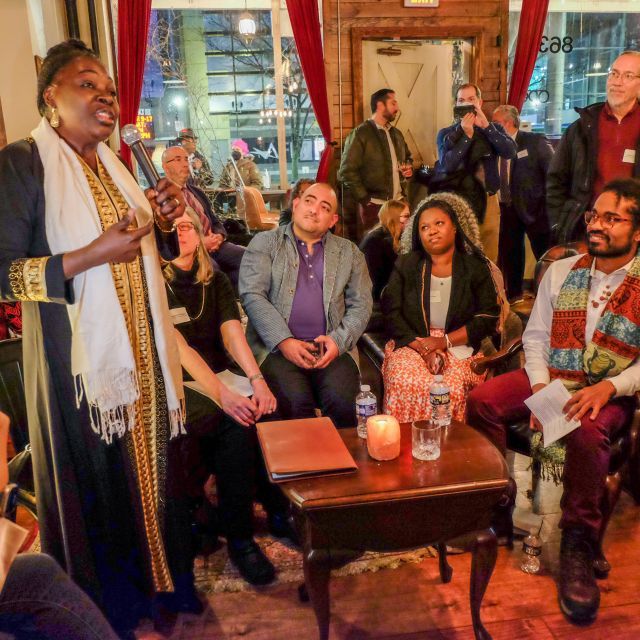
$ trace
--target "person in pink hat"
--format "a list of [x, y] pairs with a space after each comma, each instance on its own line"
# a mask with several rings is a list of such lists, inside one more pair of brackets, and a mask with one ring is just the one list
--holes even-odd
[[227, 189], [236, 189], [239, 184], [256, 188], [261, 190], [263, 186], [262, 177], [254, 161], [253, 155], [249, 154], [249, 149], [247, 143], [241, 139], [232, 140], [231, 147], [231, 158], [224, 167], [219, 184], [220, 188]]

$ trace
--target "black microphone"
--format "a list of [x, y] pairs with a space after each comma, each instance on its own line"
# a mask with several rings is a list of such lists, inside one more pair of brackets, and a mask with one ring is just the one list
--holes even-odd
[[[142, 143], [140, 133], [134, 124], [127, 124], [121, 130], [121, 139], [129, 146], [139, 165], [150, 187], [155, 188], [160, 180], [160, 176], [157, 171], [146, 148]], [[154, 226], [156, 241], [160, 254], [164, 260], [170, 261], [176, 258], [180, 252], [177, 234], [173, 228], [171, 233], [163, 233], [157, 223]]]
[[139, 130], [132, 124], [127, 124], [121, 130], [121, 138], [130, 148], [144, 175], [150, 187], [155, 188], [161, 178], [152, 161], [146, 148], [142, 142]]

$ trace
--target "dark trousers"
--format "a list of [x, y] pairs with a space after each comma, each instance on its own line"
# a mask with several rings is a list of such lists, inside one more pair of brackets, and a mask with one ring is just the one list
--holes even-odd
[[44, 554], [26, 554], [16, 557], [10, 569], [0, 595], [0, 632], [10, 634], [10, 638], [41, 640], [117, 640], [118, 637], [93, 601], [75, 584], [52, 558]]
[[[561, 501], [562, 515], [559, 526], [563, 528], [574, 527], [588, 527], [597, 540], [602, 520], [601, 503], [609, 466], [610, 454], [610, 442], [622, 429], [628, 429], [636, 403], [634, 397], [621, 397], [610, 401], [600, 412], [596, 420], [591, 420], [589, 411], [581, 420], [581, 426], [565, 436], [566, 452], [563, 481], [565, 490]], [[521, 369], [491, 379], [472, 390], [467, 399], [467, 423], [483, 433], [505, 454], [507, 429], [509, 425], [529, 419], [530, 412], [523, 401], [531, 395], [531, 387], [526, 372]]]
[[220, 270], [228, 276], [236, 292], [238, 287], [238, 281], [240, 265], [245, 251], [245, 247], [224, 241], [216, 252], [211, 254], [214, 261], [220, 268]]
[[359, 374], [358, 369], [352, 357], [346, 353], [333, 360], [325, 369], [303, 369], [290, 362], [279, 351], [268, 355], [260, 368], [272, 392], [276, 397], [279, 406], [272, 419], [286, 419], [315, 417], [315, 408], [320, 408], [323, 415], [331, 418], [337, 428], [356, 427], [355, 398], [359, 391]]
[[551, 233], [547, 220], [538, 220], [528, 225], [523, 223], [512, 206], [500, 202], [500, 212], [499, 251], [498, 264], [504, 275], [507, 294], [509, 298], [521, 297], [523, 290], [523, 281], [525, 265], [525, 232], [528, 238], [537, 261], [549, 247], [551, 242]]
[[246, 539], [253, 537], [253, 492], [255, 449], [250, 429], [242, 426], [227, 416], [216, 406], [211, 403], [213, 407], [210, 415], [188, 423], [188, 435], [182, 438], [180, 444], [180, 456], [182, 464], [182, 484], [184, 492], [193, 497], [201, 497], [204, 483], [210, 474], [215, 474], [218, 500], [218, 510], [222, 532], [226, 537]]

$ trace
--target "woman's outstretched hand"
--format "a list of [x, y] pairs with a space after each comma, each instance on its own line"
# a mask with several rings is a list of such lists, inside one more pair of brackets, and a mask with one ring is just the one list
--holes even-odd
[[65, 254], [63, 258], [63, 268], [65, 276], [68, 279], [91, 268], [107, 263], [118, 263], [131, 262], [139, 255], [141, 241], [144, 236], [151, 232], [153, 221], [141, 227], [133, 228], [131, 226], [135, 219], [135, 209], [130, 209], [125, 217], [112, 225], [97, 238], [85, 247]]

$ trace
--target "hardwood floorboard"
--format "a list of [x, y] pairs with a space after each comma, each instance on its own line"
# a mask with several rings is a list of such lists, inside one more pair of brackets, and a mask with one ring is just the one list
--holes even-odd
[[[500, 548], [495, 570], [483, 601], [482, 620], [495, 640], [630, 640], [640, 638], [640, 596], [638, 570], [640, 551], [636, 542], [640, 537], [640, 510], [627, 495], [623, 494], [610, 525], [605, 542], [605, 552], [613, 567], [610, 578], [601, 582], [602, 596], [600, 613], [594, 624], [588, 627], [577, 627], [566, 620], [559, 611], [554, 576], [556, 571], [559, 535], [546, 542], [543, 553], [543, 573], [537, 576], [526, 575], [519, 569], [521, 550]], [[429, 558], [418, 564], [408, 564], [396, 569], [336, 578], [331, 583], [332, 618], [331, 640], [473, 640], [469, 604], [470, 553], [449, 557], [454, 573], [450, 584], [440, 584], [437, 559]], [[210, 607], [202, 617], [180, 616], [170, 640], [316, 640], [317, 628], [311, 604], [299, 603], [296, 584], [285, 584], [237, 593], [216, 594], [208, 597]]]

